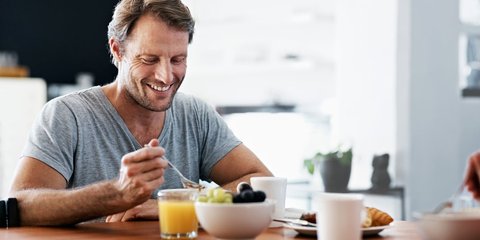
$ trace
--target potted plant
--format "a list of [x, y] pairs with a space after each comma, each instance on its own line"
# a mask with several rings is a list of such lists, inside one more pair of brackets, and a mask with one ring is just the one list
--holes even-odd
[[312, 158], [304, 160], [304, 165], [307, 169], [310, 174], [314, 174], [316, 168], [318, 168], [323, 181], [324, 187], [326, 192], [348, 192], [348, 184], [350, 176], [351, 170], [351, 164], [353, 155], [352, 148], [348, 148], [347, 150], [343, 150], [339, 148], [335, 150], [331, 151], [325, 153], [321, 152], [316, 153]]

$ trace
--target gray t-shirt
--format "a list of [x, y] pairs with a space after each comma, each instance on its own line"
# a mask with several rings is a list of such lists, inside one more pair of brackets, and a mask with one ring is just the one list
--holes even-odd
[[[117, 178], [119, 171], [122, 156], [142, 147], [137, 141], [113, 106], [105, 96], [101, 87], [97, 86], [88, 89], [53, 99], [46, 104], [34, 124], [22, 155], [35, 158], [45, 163], [60, 173], [68, 182], [68, 188], [80, 187], [100, 181]], [[213, 166], [230, 151], [241, 143], [234, 135], [223, 120], [213, 108], [201, 100], [179, 92], [175, 96], [171, 107], [167, 110], [164, 127], [159, 137], [160, 144], [166, 151], [166, 157], [187, 177], [194, 181], [201, 179], [207, 181]], [[180, 178], [171, 169], [167, 169], [164, 176], [166, 181], [158, 189], [173, 188], [181, 188]]]

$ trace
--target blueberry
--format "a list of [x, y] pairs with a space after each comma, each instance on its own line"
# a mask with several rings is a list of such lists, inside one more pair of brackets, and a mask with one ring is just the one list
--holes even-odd
[[266, 197], [266, 196], [265, 192], [261, 191], [255, 191], [254, 194], [254, 202], [261, 202], [265, 201]]
[[245, 202], [253, 202], [254, 198], [254, 192], [251, 190], [248, 189], [243, 191], [239, 194], [244, 201]]
[[253, 190], [251, 186], [246, 182], [242, 182], [238, 184], [237, 187], [237, 192], [240, 193], [246, 190]]
[[243, 203], [244, 201], [242, 197], [241, 198], [240, 194], [235, 194], [237, 195], [234, 195], [232, 200], [234, 204], [235, 203]]

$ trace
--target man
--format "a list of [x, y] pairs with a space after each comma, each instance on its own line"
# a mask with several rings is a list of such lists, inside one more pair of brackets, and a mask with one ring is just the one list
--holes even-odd
[[159, 218], [155, 200], [150, 198], [161, 188], [181, 188], [180, 180], [167, 165], [165, 156], [189, 178], [195, 181], [202, 179], [212, 180], [224, 188], [233, 190], [239, 181], [248, 181], [251, 176], [272, 175], [258, 158], [234, 136], [220, 117], [210, 106], [199, 100], [181, 93], [176, 93], [185, 77], [188, 45], [192, 40], [194, 23], [189, 11], [179, 0], [122, 0], [116, 7], [108, 29], [109, 43], [112, 58], [119, 71], [114, 82], [101, 87], [95, 87], [55, 99], [46, 104], [32, 130], [12, 186], [12, 194], [18, 201], [21, 225], [48, 225], [71, 224], [106, 216], [108, 221], [125, 221], [136, 218], [151, 219]]
[[478, 200], [480, 199], [480, 151], [477, 151], [470, 155], [470, 156], [467, 163], [467, 169], [464, 178], [464, 184], [467, 189], [471, 192], [473, 197]]

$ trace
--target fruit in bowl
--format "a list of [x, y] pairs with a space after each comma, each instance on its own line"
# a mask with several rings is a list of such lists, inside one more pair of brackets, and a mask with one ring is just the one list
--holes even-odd
[[202, 202], [195, 202], [195, 209], [197, 217], [200, 224], [208, 233], [217, 238], [230, 239], [238, 239], [253, 238], [260, 234], [264, 229], [268, 227], [272, 220], [272, 216], [274, 209], [274, 203], [270, 201], [266, 201], [262, 202], [258, 202], [235, 204], [214, 203]]
[[[256, 193], [250, 188], [251, 193], [243, 194], [243, 190], [237, 194], [228, 193], [221, 189], [214, 189], [213, 192], [207, 194], [206, 198], [200, 199], [195, 204], [195, 210], [197, 218], [201, 226], [211, 235], [217, 238], [226, 239], [241, 239], [254, 238], [270, 225], [272, 219], [272, 215], [274, 211], [274, 203], [271, 201], [264, 201], [264, 194], [262, 201], [247, 201], [256, 199], [250, 195], [256, 195], [261, 198], [262, 193]], [[227, 197], [231, 194], [233, 197]], [[247, 199], [244, 198], [246, 194]]]

